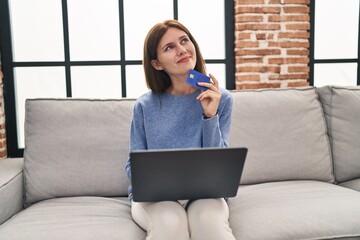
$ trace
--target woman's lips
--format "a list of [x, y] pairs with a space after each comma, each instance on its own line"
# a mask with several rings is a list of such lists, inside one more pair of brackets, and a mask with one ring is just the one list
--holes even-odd
[[178, 63], [182, 63], [187, 62], [192, 58], [190, 57], [185, 57], [187, 58], [183, 58], [178, 61]]

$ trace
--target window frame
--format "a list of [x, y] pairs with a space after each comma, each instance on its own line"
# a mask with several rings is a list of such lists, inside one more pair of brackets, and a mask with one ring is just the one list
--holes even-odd
[[[124, 0], [119, 0], [119, 17], [120, 39], [120, 61], [70, 61], [69, 33], [69, 29], [67, 5], [67, 0], [61, 0], [62, 8], [62, 13], [64, 44], [64, 61], [40, 62], [14, 62], [13, 58], [9, 2], [10, 0], [0, 1], [0, 44], [1, 66], [3, 74], [3, 91], [6, 126], [7, 152], [9, 157], [23, 157], [24, 148], [19, 148], [18, 139], [18, 135], [16, 113], [16, 102], [14, 78], [14, 67], [49, 67], [58, 66], [65, 67], [66, 87], [66, 96], [72, 98], [71, 79], [71, 66], [90, 66], [113, 65], [119, 65], [121, 69], [121, 75], [122, 97], [126, 97], [126, 71], [125, 69], [127, 65], [142, 65], [142, 60], [126, 60], [125, 55], [124, 12]], [[234, 32], [235, 28], [234, 7], [234, 1], [230, 1], [224, 0], [225, 46], [225, 59], [205, 59], [205, 62], [211, 64], [225, 64], [226, 88], [230, 90], [235, 89], [235, 37]], [[173, 0], [173, 15], [174, 19], [178, 19], [178, 0]]]
[[357, 58], [347, 59], [315, 59], [315, 18], [316, 10], [315, 8], [316, 4], [316, 0], [311, 0], [310, 3], [310, 54], [309, 65], [310, 69], [309, 76], [309, 84], [314, 87], [314, 70], [315, 64], [341, 63], [357, 63], [357, 85], [360, 85], [360, 4], [359, 4], [358, 35], [358, 49]]

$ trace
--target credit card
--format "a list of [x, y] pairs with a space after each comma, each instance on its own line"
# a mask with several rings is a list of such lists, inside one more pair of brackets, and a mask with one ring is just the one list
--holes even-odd
[[192, 69], [191, 69], [188, 74], [186, 81], [186, 83], [187, 83], [191, 85], [204, 91], [208, 89], [207, 88], [203, 86], [200, 86], [196, 83], [201, 82], [211, 83], [210, 82], [210, 77], [207, 76], [199, 72]]

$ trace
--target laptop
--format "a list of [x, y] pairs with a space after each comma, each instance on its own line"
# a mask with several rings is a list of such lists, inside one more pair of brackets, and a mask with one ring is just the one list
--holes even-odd
[[247, 148], [198, 148], [194, 149], [177, 149], [155, 150], [143, 150], [130, 152], [130, 159], [132, 179], [132, 187], [133, 201], [138, 202], [148, 202], [174, 200], [179, 200], [213, 198], [227, 198], [236, 196], [247, 152]]

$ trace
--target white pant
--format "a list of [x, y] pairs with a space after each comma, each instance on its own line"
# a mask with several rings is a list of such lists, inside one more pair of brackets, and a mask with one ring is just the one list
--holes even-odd
[[229, 210], [227, 204], [224, 199], [203, 199], [194, 201], [190, 203], [186, 210], [179, 202], [175, 201], [152, 202], [148, 203], [132, 202], [132, 216], [135, 222], [147, 232], [147, 236], [146, 240], [203, 240], [236, 240], [229, 225]]

